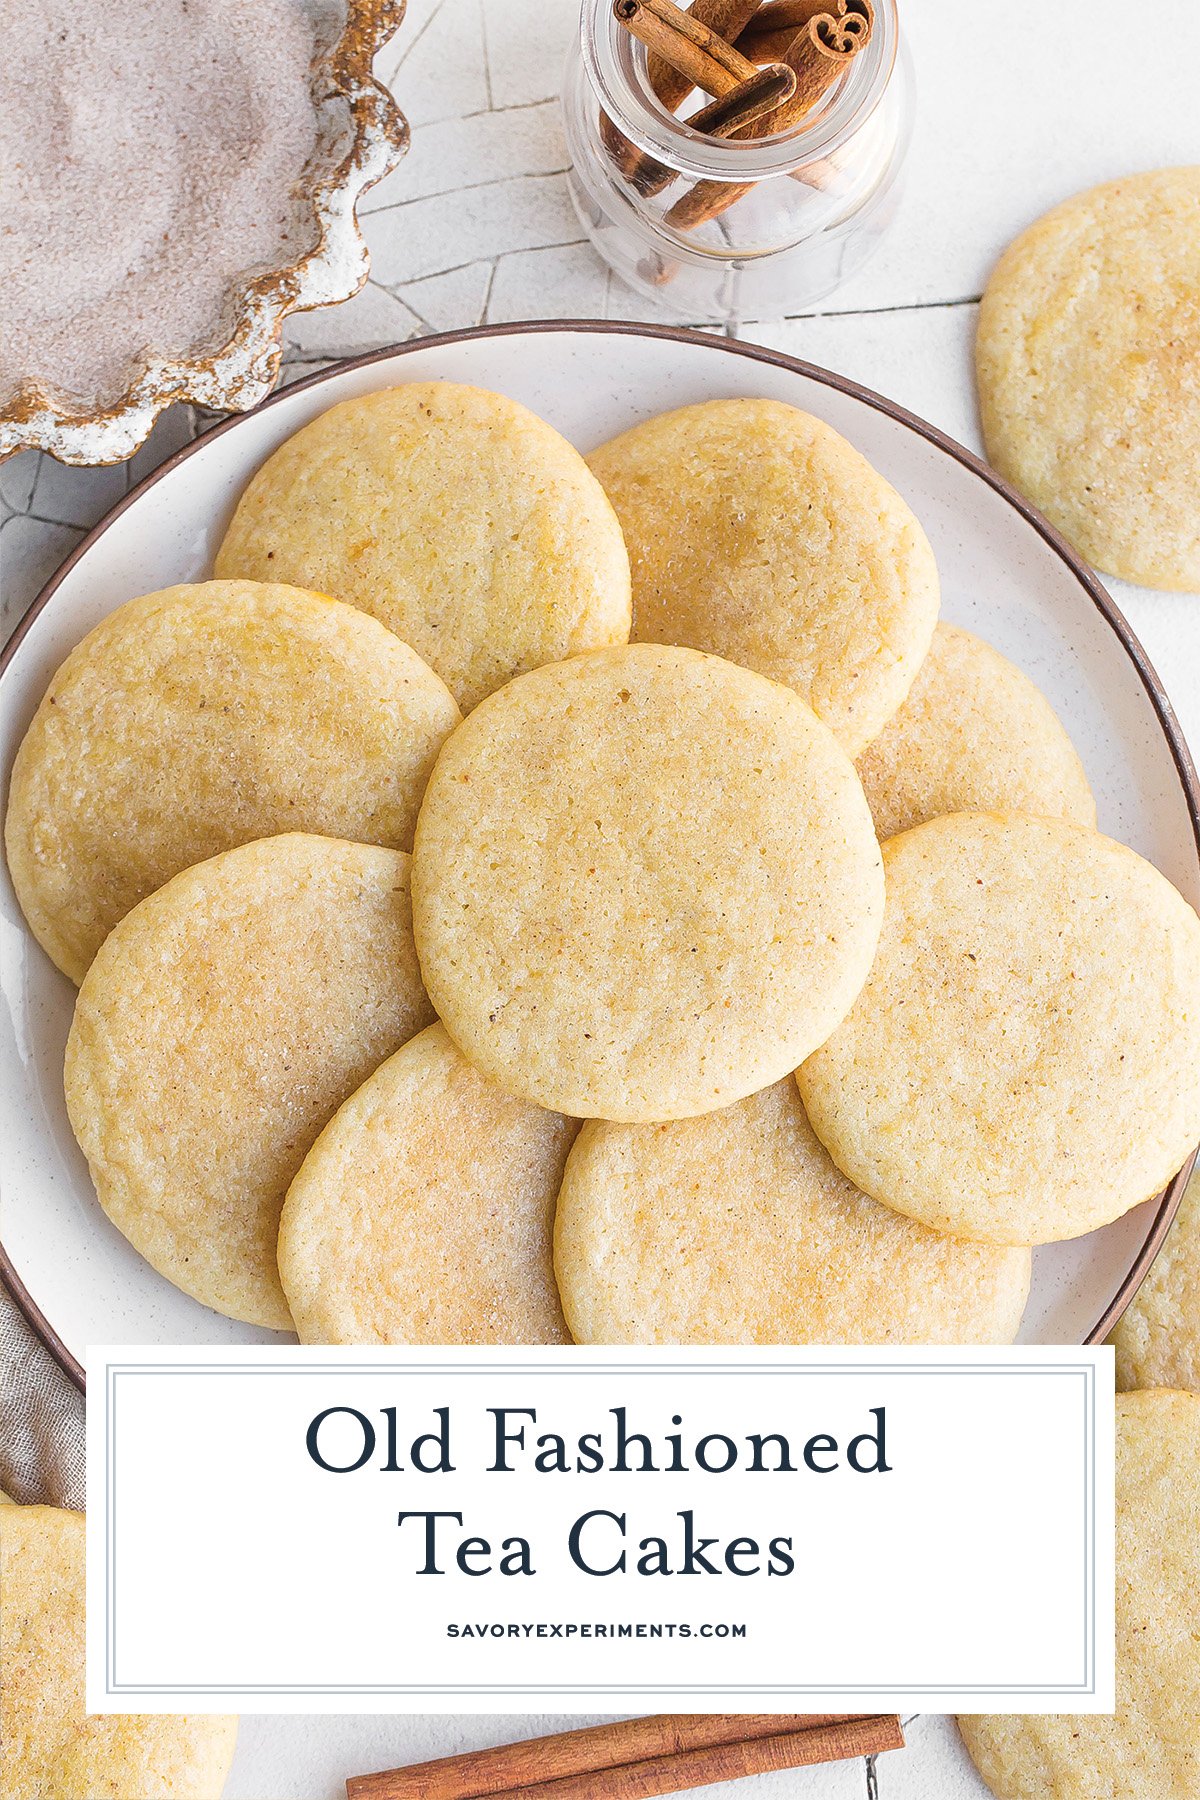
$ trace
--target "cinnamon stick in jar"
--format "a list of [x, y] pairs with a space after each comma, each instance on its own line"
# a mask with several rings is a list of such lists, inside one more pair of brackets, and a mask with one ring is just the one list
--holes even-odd
[[[759, 9], [760, 0], [694, 0], [688, 14], [695, 23], [710, 30], [727, 43], [732, 45]], [[671, 65], [652, 53], [647, 66], [648, 79], [661, 104], [669, 111], [675, 111], [687, 97], [690, 90], [685, 78]], [[777, 60], [766, 56], [763, 61]]]
[[693, 130], [714, 137], [727, 137], [787, 103], [797, 90], [796, 72], [786, 62], [771, 62], [755, 70], [753, 74], [733, 88], [722, 98], [714, 100], [688, 117], [687, 124]]
[[756, 65], [720, 35], [669, 0], [614, 0], [613, 12], [619, 23], [639, 40], [685, 84], [684, 95], [696, 86], [718, 98], [754, 74]]
[[835, 26], [852, 33], [870, 30], [873, 23], [872, 10], [868, 0], [806, 0], [767, 0], [767, 4], [757, 9], [737, 38], [737, 48], [756, 62], [769, 62], [786, 57], [789, 46], [798, 32], [823, 15], [828, 16]]
[[[849, 33], [844, 28], [846, 15], [836, 20], [827, 10], [813, 18], [792, 40], [785, 60], [797, 75], [797, 86], [790, 100], [735, 135], [748, 138], [789, 130], [807, 115], [870, 40], [873, 15], [853, 14], [857, 18], [865, 16], [865, 26]], [[681, 196], [665, 216], [665, 223], [679, 230], [691, 230], [719, 216], [756, 186], [756, 182], [735, 183], [703, 180]], [[872, 0], [844, 0], [844, 4], [870, 8]]]
[[[757, 75], [757, 65], [739, 52], [693, 12], [689, 14], [670, 0], [614, 0], [613, 12], [618, 22], [652, 52], [647, 64], [666, 69], [679, 92], [674, 107], [696, 87], [720, 100]], [[666, 184], [664, 167], [630, 142], [606, 114], [600, 113], [601, 143], [624, 177], [641, 192], [657, 192]]]
[[[730, 91], [723, 99], [716, 99], [690, 116], [687, 122], [692, 129], [715, 138], [728, 138], [767, 113], [774, 111], [790, 98], [796, 87], [796, 74], [786, 63], [768, 63]], [[645, 156], [624, 172], [643, 197], [652, 197], [676, 179], [678, 171]]]

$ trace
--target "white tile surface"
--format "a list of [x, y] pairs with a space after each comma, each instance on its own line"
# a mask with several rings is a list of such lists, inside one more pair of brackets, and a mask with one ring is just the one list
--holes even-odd
[[387, 75], [399, 97], [414, 131], [441, 120], [462, 118], [488, 110], [491, 103], [483, 49], [481, 0], [442, 0], [436, 5], [407, 20], [385, 56], [385, 67], [391, 62]]
[[446, 270], [468, 258], [492, 260], [509, 251], [577, 242], [582, 235], [560, 176], [528, 175], [468, 187], [453, 194], [396, 202], [370, 216], [369, 229], [375, 278], [386, 287]]
[[[1042, 210], [1078, 188], [1130, 171], [1198, 157], [1194, 75], [1200, 64], [1200, 3], [1166, 0], [1153, 21], [1170, 39], [1169, 53], [1128, 56], [1121, 39], [1127, 0], [1060, 0], [1052, 18], [1031, 0], [900, 0], [917, 77], [918, 117], [901, 217], [872, 264], [812, 316], [746, 324], [743, 335], [876, 387], [977, 450], [978, 430], [971, 374], [974, 303], [1002, 246]], [[536, 9], [512, 0], [409, 0], [408, 18], [379, 63], [415, 128], [411, 155], [367, 200], [367, 235], [375, 254], [371, 283], [346, 306], [289, 322], [288, 354], [304, 368], [413, 334], [530, 316], [668, 317], [614, 283], [583, 241], [560, 174], [565, 161], [555, 99], [577, 15], [576, 0], [546, 0]], [[339, 1800], [352, 1772], [563, 1727], [562, 1720], [247, 1719], [227, 1800]], [[206, 422], [175, 408], [127, 471], [67, 470], [25, 455], [0, 468], [0, 603], [5, 633], [88, 524]], [[879, 1759], [874, 1775], [860, 1762], [707, 1791], [754, 1800], [980, 1800], [984, 1794], [951, 1721], [929, 1718], [911, 1723], [908, 1750]], [[1200, 599], [1111, 586], [1171, 686], [1185, 727], [1200, 741]]]
[[575, 0], [547, 0], [535, 8], [519, 6], [519, 0], [482, 0], [485, 29], [485, 47], [493, 104], [496, 108], [528, 105], [558, 96], [565, 57], [578, 29], [579, 7]]
[[7, 638], [19, 621], [29, 601], [83, 536], [83, 532], [61, 523], [34, 517], [24, 511], [0, 519], [0, 637]]
[[354, 298], [340, 305], [320, 309], [297, 316], [289, 326], [289, 342], [295, 352], [305, 357], [338, 358], [369, 350], [387, 343], [398, 342], [426, 329], [418, 315], [396, 294], [384, 288], [372, 277]]
[[419, 280], [400, 284], [393, 290], [423, 323], [428, 334], [483, 324], [496, 266], [493, 261], [478, 260]]
[[365, 218], [394, 202], [440, 195], [452, 195], [462, 187], [485, 185], [524, 175], [562, 173], [565, 157], [557, 100], [549, 100], [535, 105], [485, 112], [432, 124], [415, 132], [408, 156], [392, 176], [369, 193], [359, 215]]
[[953, 1719], [929, 1715], [915, 1719], [906, 1726], [906, 1747], [904, 1751], [879, 1758], [876, 1776], [878, 1800], [987, 1800], [988, 1790], [971, 1763]]

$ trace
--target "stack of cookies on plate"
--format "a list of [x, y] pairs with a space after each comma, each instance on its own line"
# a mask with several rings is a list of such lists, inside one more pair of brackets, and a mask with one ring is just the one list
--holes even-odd
[[367, 394], [319, 416], [272, 454], [239, 501], [208, 581], [130, 600], [93, 630], [56, 675], [16, 759], [7, 822], [9, 868], [36, 937], [81, 988], [65, 1058], [69, 1113], [105, 1211], [156, 1269], [209, 1307], [314, 1342], [1008, 1342], [1029, 1291], [1030, 1247], [1103, 1226], [1163, 1188], [1200, 1138], [1200, 920], [1161, 874], [1099, 833], [1081, 763], [1047, 703], [1019, 670], [971, 634], [939, 622], [937, 570], [924, 532], [901, 497], [828, 425], [775, 401], [717, 400], [643, 422], [584, 459], [552, 429], [506, 397], [429, 382]]

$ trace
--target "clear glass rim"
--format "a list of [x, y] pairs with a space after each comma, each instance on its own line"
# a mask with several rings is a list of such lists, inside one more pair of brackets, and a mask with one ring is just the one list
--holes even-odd
[[684, 175], [733, 182], [790, 174], [798, 165], [831, 154], [870, 117], [883, 96], [896, 63], [899, 39], [896, 0], [875, 0], [876, 27], [867, 48], [853, 60], [848, 73], [792, 130], [752, 141], [753, 146], [716, 139], [690, 129], [685, 121], [664, 112], [648, 86], [645, 49], [615, 20], [610, 0], [581, 0], [580, 39], [585, 70], [605, 112], [622, 133], [648, 154]]

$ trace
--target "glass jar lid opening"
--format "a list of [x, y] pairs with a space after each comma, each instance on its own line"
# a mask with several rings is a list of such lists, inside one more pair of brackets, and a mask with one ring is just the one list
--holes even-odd
[[899, 32], [894, 0], [875, 0], [875, 28], [870, 41], [809, 113], [787, 131], [747, 141], [720, 140], [691, 129], [686, 120], [666, 111], [649, 83], [646, 50], [616, 21], [610, 0], [582, 0], [581, 40], [585, 69], [606, 114], [626, 137], [654, 158], [685, 175], [734, 182], [788, 174], [799, 164], [831, 153], [862, 127], [882, 98], [895, 64]]

